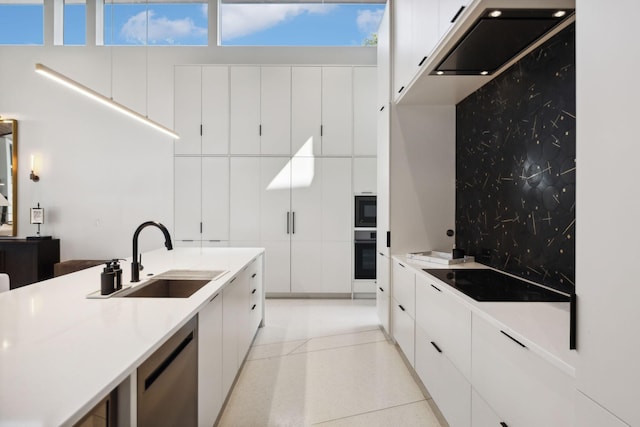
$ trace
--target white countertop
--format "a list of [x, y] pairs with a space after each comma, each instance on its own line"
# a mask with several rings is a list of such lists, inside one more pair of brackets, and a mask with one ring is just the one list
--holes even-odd
[[546, 302], [480, 302], [473, 299], [422, 270], [426, 268], [489, 268], [485, 265], [473, 262], [449, 265], [436, 263], [418, 262], [396, 254], [394, 259], [414, 269], [417, 273], [442, 284], [440, 289], [454, 296], [462, 303], [469, 307], [474, 314], [482, 317], [516, 338], [537, 354], [572, 377], [575, 377], [575, 369], [577, 358], [576, 352], [569, 349], [570, 303]]
[[[265, 250], [256, 248], [179, 248], [172, 251], [160, 249], [143, 254], [142, 264], [146, 267], [141, 273], [141, 284], [148, 280], [147, 273], [159, 274], [169, 269], [226, 270], [231, 272], [206, 285], [188, 298], [125, 298], [87, 299], [86, 295], [100, 288], [100, 266], [23, 287], [0, 294], [0, 426], [50, 426], [74, 423], [128, 376], [169, 337], [195, 314], [243, 268]], [[123, 271], [123, 284], [130, 284], [130, 259], [121, 263]]]

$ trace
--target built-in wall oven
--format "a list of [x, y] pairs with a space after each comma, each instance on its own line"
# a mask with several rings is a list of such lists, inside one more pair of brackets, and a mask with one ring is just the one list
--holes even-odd
[[357, 280], [374, 280], [376, 277], [376, 231], [355, 230], [354, 239], [354, 257], [355, 261], [354, 270], [354, 278]]
[[355, 198], [354, 208], [355, 212], [355, 221], [354, 225], [356, 228], [361, 227], [366, 227], [375, 228], [376, 226], [377, 209], [376, 202], [376, 195], [356, 195]]

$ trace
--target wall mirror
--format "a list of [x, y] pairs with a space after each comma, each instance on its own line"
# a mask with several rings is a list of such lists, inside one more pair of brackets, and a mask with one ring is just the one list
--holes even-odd
[[0, 236], [17, 236], [17, 127], [17, 120], [0, 119]]

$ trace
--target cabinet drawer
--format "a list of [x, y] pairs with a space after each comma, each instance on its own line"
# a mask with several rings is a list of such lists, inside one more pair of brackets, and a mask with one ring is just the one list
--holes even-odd
[[472, 350], [472, 383], [477, 391], [496, 412], [508, 426], [574, 426], [574, 406], [575, 380], [549, 363], [523, 345], [520, 337], [508, 331], [502, 330], [476, 315], [473, 315]]
[[414, 271], [403, 263], [395, 260], [393, 262], [393, 280], [392, 284], [393, 292], [393, 298], [408, 312], [411, 317], [415, 319], [415, 275]]
[[378, 287], [376, 295], [376, 307], [377, 311], [378, 319], [385, 332], [389, 334], [389, 315], [390, 311], [389, 308], [389, 304], [390, 304], [388, 295], [386, 291], [381, 291], [382, 287]]
[[436, 281], [418, 274], [416, 278], [416, 324], [426, 331], [442, 350], [444, 355], [457, 367], [467, 380], [471, 380], [471, 310], [467, 307], [455, 300], [454, 296], [443, 290], [443, 285]]
[[472, 388], [471, 401], [472, 427], [504, 427], [500, 418], [476, 391]]
[[415, 367], [414, 361], [415, 323], [413, 318], [409, 315], [407, 311], [403, 311], [397, 301], [393, 300], [393, 336], [412, 367]]
[[435, 342], [421, 327], [416, 326], [415, 357], [415, 370], [447, 421], [451, 427], [471, 427], [471, 386], [468, 381], [444, 355], [444, 353], [439, 351]]

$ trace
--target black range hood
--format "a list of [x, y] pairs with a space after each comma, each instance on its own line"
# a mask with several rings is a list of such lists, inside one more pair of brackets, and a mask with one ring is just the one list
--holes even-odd
[[447, 53], [445, 57], [430, 74], [435, 75], [492, 75], [505, 64], [574, 14], [574, 9], [564, 9], [560, 11], [556, 9], [486, 9], [456, 45]]

